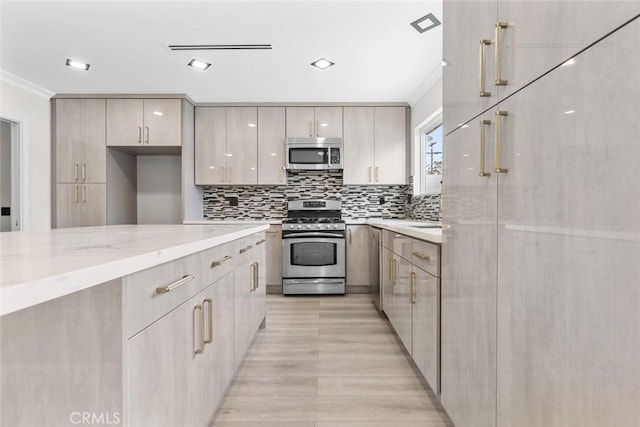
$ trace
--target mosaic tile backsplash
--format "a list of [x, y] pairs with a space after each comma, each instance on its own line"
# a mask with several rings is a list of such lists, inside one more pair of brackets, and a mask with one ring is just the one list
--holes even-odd
[[[287, 201], [297, 199], [329, 199], [342, 201], [343, 219], [388, 218], [401, 218], [430, 219], [439, 218], [439, 197], [430, 196], [424, 200], [421, 196], [414, 196], [411, 204], [406, 203], [412, 190], [411, 185], [343, 185], [342, 171], [297, 171], [288, 173], [288, 185], [274, 186], [204, 186], [204, 218], [215, 220], [250, 220], [281, 219], [286, 217]], [[414, 206], [418, 202], [421, 206]]]

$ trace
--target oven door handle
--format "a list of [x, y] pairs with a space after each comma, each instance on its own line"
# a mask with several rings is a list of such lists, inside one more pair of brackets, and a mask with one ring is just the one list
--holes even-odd
[[343, 239], [346, 237], [342, 234], [335, 233], [315, 232], [303, 232], [299, 233], [295, 233], [287, 234], [282, 236], [282, 239], [304, 238], [307, 237], [317, 237], [336, 238]]

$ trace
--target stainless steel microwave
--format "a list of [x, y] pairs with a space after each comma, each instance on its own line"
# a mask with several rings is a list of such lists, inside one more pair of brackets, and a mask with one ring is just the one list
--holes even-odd
[[342, 138], [286, 138], [286, 168], [290, 170], [314, 170], [337, 169], [343, 169], [343, 142]]

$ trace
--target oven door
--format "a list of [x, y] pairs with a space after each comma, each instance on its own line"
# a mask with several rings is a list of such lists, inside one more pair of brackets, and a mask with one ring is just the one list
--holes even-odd
[[283, 237], [283, 278], [345, 278], [345, 237], [320, 237], [324, 235], [330, 235], [330, 233], [310, 232], [290, 234]]

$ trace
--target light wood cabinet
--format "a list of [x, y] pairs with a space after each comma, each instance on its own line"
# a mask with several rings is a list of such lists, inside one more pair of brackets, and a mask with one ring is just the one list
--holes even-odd
[[392, 251], [382, 245], [381, 250], [380, 264], [381, 263], [381, 276], [380, 280], [382, 299], [382, 309], [389, 319], [390, 321], [393, 317], [393, 290], [395, 278], [395, 265], [396, 259]]
[[282, 185], [286, 183], [286, 175], [285, 164], [286, 160], [285, 145], [286, 134], [285, 117], [285, 107], [258, 107], [257, 113], [258, 115], [258, 176], [257, 181], [259, 185]]
[[87, 184], [78, 185], [74, 184], [56, 184], [55, 227], [61, 228], [106, 225], [106, 184]]
[[107, 145], [115, 147], [178, 147], [182, 146], [182, 99], [107, 99]]
[[344, 107], [344, 183], [356, 185], [369, 184], [405, 184], [407, 179], [406, 172], [407, 120], [406, 107]]
[[343, 107], [286, 107], [286, 135], [288, 138], [293, 137], [332, 137], [341, 138], [343, 135]]
[[369, 236], [368, 231], [369, 227], [366, 225], [347, 225], [346, 248], [346, 282], [347, 286], [354, 286], [367, 287], [367, 292], [371, 281], [369, 263]]
[[282, 294], [282, 225], [270, 225], [270, 229], [266, 231], [266, 261], [265, 259], [266, 277], [267, 293], [273, 293]]
[[106, 183], [106, 178], [105, 99], [54, 99], [52, 103], [54, 114], [54, 156], [55, 178], [57, 183]]
[[391, 322], [401, 341], [409, 354], [412, 354], [412, 305], [409, 297], [411, 272], [412, 270], [410, 262], [396, 254], [395, 260], [395, 282], [392, 293], [393, 316]]
[[440, 279], [413, 265], [412, 270], [410, 293], [412, 297], [412, 357], [420, 371], [435, 393], [439, 394], [440, 378]]
[[195, 144], [196, 156], [196, 184], [200, 185], [233, 184], [257, 184], [258, 170], [257, 132], [258, 120], [256, 107], [197, 107], [196, 112]]
[[380, 268], [381, 234], [381, 230], [373, 227], [368, 227], [369, 249], [369, 267], [370, 291], [375, 304], [379, 310], [382, 310], [382, 297], [381, 292], [382, 288], [381, 283], [382, 278]]

